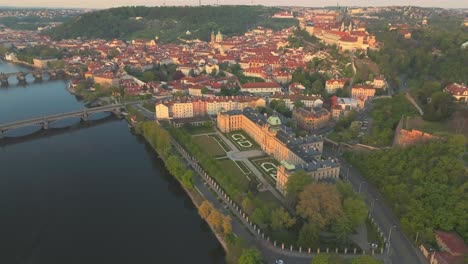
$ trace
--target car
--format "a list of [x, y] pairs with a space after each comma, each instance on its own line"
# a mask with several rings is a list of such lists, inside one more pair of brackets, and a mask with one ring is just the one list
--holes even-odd
[[282, 260], [277, 260], [276, 259], [275, 264], [284, 264], [284, 261]]

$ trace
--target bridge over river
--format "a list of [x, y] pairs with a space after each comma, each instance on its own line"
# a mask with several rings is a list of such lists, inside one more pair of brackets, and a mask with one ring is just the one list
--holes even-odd
[[62, 77], [66, 75], [65, 71], [61, 70], [44, 70], [36, 69], [36, 70], [7, 73], [0, 73], [0, 82], [2, 86], [8, 86], [9, 84], [8, 78], [15, 76], [19, 82], [20, 83], [25, 84], [26, 82], [26, 76], [28, 75], [32, 75], [36, 81], [40, 81], [43, 80], [43, 75], [48, 75], [50, 80], [56, 79], [60, 77]]
[[3, 133], [9, 130], [15, 129], [26, 126], [33, 125], [40, 125], [44, 129], [49, 129], [49, 123], [59, 120], [73, 117], [77, 117], [86, 122], [91, 114], [102, 112], [111, 112], [115, 114], [119, 114], [126, 104], [113, 104], [104, 106], [92, 108], [87, 108], [82, 110], [71, 112], [51, 115], [35, 118], [8, 123], [4, 124], [0, 124], [0, 138], [3, 137]]

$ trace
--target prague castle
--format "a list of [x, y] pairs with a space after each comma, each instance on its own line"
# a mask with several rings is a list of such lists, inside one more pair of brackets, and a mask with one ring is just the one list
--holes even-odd
[[217, 127], [221, 132], [226, 133], [237, 130], [242, 130], [258, 143], [263, 151], [282, 162], [278, 169], [277, 180], [277, 188], [284, 196], [286, 193], [286, 184], [290, 176], [296, 171], [303, 170], [313, 178], [317, 180], [327, 178], [337, 179], [339, 175], [340, 165], [333, 160], [322, 160], [321, 155], [323, 148], [323, 139], [321, 136], [311, 135], [304, 137], [296, 137], [292, 129], [282, 124], [281, 117], [273, 115], [268, 118], [252, 108], [246, 108], [243, 110], [219, 111], [217, 115]]

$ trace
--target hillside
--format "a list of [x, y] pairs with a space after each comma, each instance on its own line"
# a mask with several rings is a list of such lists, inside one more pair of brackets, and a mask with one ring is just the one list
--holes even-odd
[[157, 35], [162, 42], [174, 42], [180, 37], [186, 38], [186, 32], [190, 31], [194, 39], [208, 40], [211, 32], [220, 30], [225, 35], [232, 35], [241, 34], [250, 29], [257, 26], [263, 26], [272, 28], [277, 30], [297, 24], [295, 19], [273, 19], [269, 17], [279, 9], [259, 6], [212, 6], [190, 7], [139, 7], [121, 7], [87, 13], [68, 21], [46, 33], [56, 40], [67, 38], [102, 38], [107, 39], [118, 38], [128, 40], [138, 38], [152, 39]]

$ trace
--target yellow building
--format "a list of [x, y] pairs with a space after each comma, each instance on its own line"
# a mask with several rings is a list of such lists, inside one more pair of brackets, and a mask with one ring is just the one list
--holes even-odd
[[315, 130], [320, 129], [328, 125], [330, 120], [331, 116], [330, 112], [324, 108], [309, 109], [301, 108], [294, 108], [292, 115], [293, 119], [297, 121], [298, 126], [306, 130]]
[[315, 180], [332, 179], [336, 180], [339, 178], [340, 166], [335, 160], [317, 160], [310, 162], [297, 165], [292, 164], [282, 160], [280, 167], [279, 165], [277, 171], [276, 188], [284, 195], [286, 195], [286, 187], [289, 177], [295, 172], [303, 170], [311, 177]]
[[[287, 169], [281, 166], [279, 167], [277, 180], [277, 188], [285, 195], [285, 186], [290, 175], [293, 171], [303, 169], [314, 178], [337, 178], [339, 173], [339, 166], [336, 162], [324, 161], [321, 160], [321, 154], [323, 150], [323, 138], [315, 135], [308, 135], [305, 137], [296, 137], [294, 132], [289, 128], [283, 125], [280, 117], [274, 116], [267, 117], [263, 115], [251, 108], [247, 108], [242, 111], [238, 110], [230, 111], [220, 111], [217, 115], [217, 127], [221, 132], [226, 133], [237, 130], [242, 130], [258, 143], [263, 151], [268, 154], [288, 165]], [[281, 174], [279, 170], [282, 170]]]

